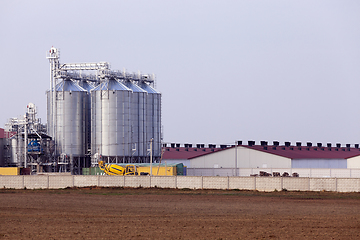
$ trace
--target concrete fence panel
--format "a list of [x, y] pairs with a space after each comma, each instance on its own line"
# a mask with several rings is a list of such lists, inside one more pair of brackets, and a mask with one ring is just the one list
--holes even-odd
[[203, 188], [206, 189], [228, 189], [228, 177], [203, 177]]
[[176, 188], [176, 176], [155, 176], [151, 177], [151, 187], [169, 188]]
[[146, 176], [125, 176], [125, 187], [147, 187], [145, 188], [151, 187], [151, 183], [152, 177]]
[[348, 177], [355, 178], [360, 178], [360, 169], [350, 169], [350, 176]]
[[360, 179], [348, 178], [338, 178], [337, 181], [337, 191], [340, 192], [360, 192]]
[[281, 180], [283, 181], [283, 185], [282, 188], [291, 191], [309, 191], [310, 189], [310, 182], [309, 178], [304, 178], [294, 177], [296, 178], [289, 177], [285, 177]]
[[49, 176], [48, 180], [49, 182], [48, 186], [49, 186], [50, 189], [59, 189], [63, 188], [72, 187], [74, 186], [74, 177], [70, 175], [68, 176]]
[[99, 176], [95, 175], [73, 175], [74, 181], [74, 186], [77, 187], [81, 187], [98, 186], [99, 184]]
[[5, 188], [19, 189], [23, 189], [24, 187], [24, 176], [0, 176], [0, 187]]
[[255, 190], [255, 185], [256, 181], [255, 177], [229, 177], [229, 189], [233, 189], [248, 190]]
[[33, 175], [25, 175], [24, 178], [24, 187], [28, 189], [46, 189], [49, 187], [48, 182], [48, 176], [42, 175], [37, 175], [39, 176]]
[[263, 191], [271, 191], [278, 190], [278, 191], [282, 190], [282, 178], [278, 177], [255, 177], [256, 179], [256, 190]]
[[124, 187], [125, 185], [125, 177], [123, 176], [112, 176], [102, 175], [100, 176], [99, 177], [99, 186], [102, 187]]
[[336, 179], [334, 178], [310, 178], [310, 191], [336, 191]]
[[177, 176], [176, 179], [177, 188], [184, 189], [182, 188], [197, 189], [201, 189], [202, 187], [202, 177], [198, 177], [182, 176]]

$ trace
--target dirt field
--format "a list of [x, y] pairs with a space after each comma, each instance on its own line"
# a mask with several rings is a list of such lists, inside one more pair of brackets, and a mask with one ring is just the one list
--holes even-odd
[[262, 193], [254, 191], [189, 190], [160, 189], [88, 188], [86, 189], [40, 190], [12, 190], [6, 189], [0, 190], [0, 239], [271, 239], [360, 239], [360, 193], [347, 194], [323, 192], [280, 192]]

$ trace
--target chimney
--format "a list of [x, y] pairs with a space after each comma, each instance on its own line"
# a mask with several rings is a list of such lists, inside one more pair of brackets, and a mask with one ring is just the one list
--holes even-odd
[[248, 141], [248, 145], [251, 146], [255, 145], [255, 141]]
[[175, 148], [175, 143], [171, 143], [171, 148]]
[[179, 142], [178, 144], [177, 142], [176, 147], [179, 148], [180, 146]]
[[357, 148], [359, 148], [359, 144], [355, 144], [355, 148], [359, 149]]
[[349, 148], [351, 147], [351, 144], [346, 144], [346, 147]]
[[288, 147], [291, 145], [291, 142], [285, 142], [285, 146]]
[[204, 148], [205, 146], [205, 144], [201, 144], [201, 148]]
[[321, 148], [322, 147], [322, 143], [317, 143], [317, 147]]
[[332, 147], [332, 144], [331, 143], [327, 143], [327, 147], [330, 148]]
[[163, 147], [165, 147], [166, 149], [167, 145], [166, 142], [165, 144], [164, 142]]
[[311, 147], [312, 145], [312, 143], [311, 142], [307, 142], [307, 147]]
[[220, 148], [223, 149], [227, 148], [227, 145], [220, 145]]
[[277, 141], [273, 141], [273, 145], [275, 146], [279, 146], [279, 142]]
[[296, 142], [296, 146], [299, 147], [301, 147], [301, 142]]
[[341, 148], [341, 144], [340, 143], [336, 143], [336, 147], [339, 148]]
[[192, 144], [188, 144], [189, 148], [192, 148]]
[[201, 144], [196, 144], [197, 149], [198, 148], [201, 148]]
[[267, 146], [268, 142], [267, 144], [267, 141], [261, 141], [261, 146]]
[[242, 145], [242, 141], [237, 141], [237, 145]]
[[188, 148], [188, 144], [185, 143], [184, 146], [186, 148]]

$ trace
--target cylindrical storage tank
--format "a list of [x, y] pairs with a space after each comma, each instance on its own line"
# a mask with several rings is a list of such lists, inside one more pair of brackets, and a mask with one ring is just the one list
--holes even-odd
[[88, 92], [73, 81], [69, 80], [64, 80], [56, 86], [56, 118], [55, 127], [56, 147], [58, 155], [63, 154], [75, 156], [84, 156], [86, 152], [87, 141], [86, 138], [87, 132], [86, 113], [89, 103]]
[[116, 157], [116, 162], [120, 158], [119, 162], [131, 156], [131, 145], [130, 138], [131, 134], [130, 119], [130, 95], [132, 91], [120, 82], [112, 79], [108, 79], [101, 82], [95, 89], [91, 91], [91, 100], [92, 108], [91, 106], [92, 148], [92, 155], [97, 153], [104, 157]]
[[145, 131], [146, 133], [145, 140], [149, 145], [150, 140], [153, 139], [153, 157], [158, 159], [161, 155], [161, 93], [156, 90], [148, 84], [144, 82], [139, 82], [139, 86], [148, 93], [146, 97], [145, 118]]
[[130, 116], [131, 132], [132, 156], [137, 161], [146, 157], [147, 155], [147, 143], [145, 137], [145, 118], [144, 120], [145, 112], [145, 100], [147, 92], [129, 80], [124, 80], [126, 81], [121, 82], [127, 87], [132, 90], [132, 94], [130, 94]]
[[91, 149], [91, 96], [90, 92], [95, 88], [95, 83], [94, 83], [87, 81], [79, 81], [79, 86], [80, 86], [88, 92], [87, 97], [89, 99], [85, 100], [88, 102], [86, 112], [84, 118], [85, 116], [84, 122], [85, 120], [86, 134], [86, 153], [88, 153]]

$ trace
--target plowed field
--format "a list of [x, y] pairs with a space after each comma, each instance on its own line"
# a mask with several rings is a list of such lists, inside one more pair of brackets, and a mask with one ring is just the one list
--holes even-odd
[[300, 192], [274, 192], [266, 193], [251, 191], [194, 190], [160, 189], [95, 188], [84, 188], [80, 189], [46, 190], [18, 190], [4, 189], [0, 190], [0, 239], [314, 239], [360, 239], [360, 193]]

